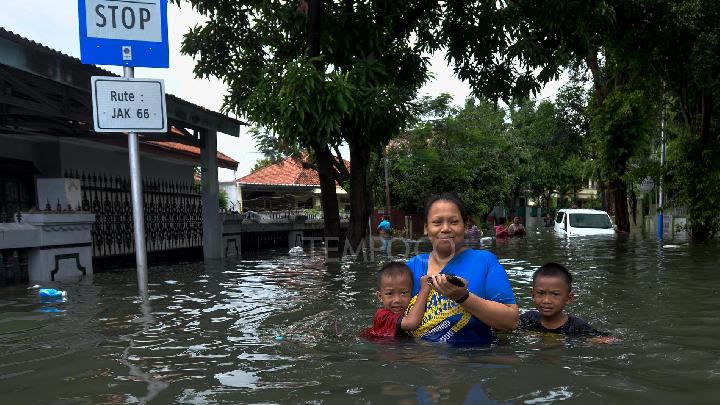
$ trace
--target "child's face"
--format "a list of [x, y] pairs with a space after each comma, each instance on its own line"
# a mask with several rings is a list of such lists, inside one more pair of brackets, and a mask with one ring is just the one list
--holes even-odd
[[413, 283], [412, 278], [406, 274], [401, 276], [386, 276], [381, 279], [380, 287], [377, 293], [379, 299], [382, 303], [384, 309], [389, 310], [394, 313], [401, 313], [405, 311], [410, 301], [411, 297]]
[[564, 277], [558, 276], [538, 276], [535, 280], [532, 290], [532, 296], [534, 304], [542, 317], [547, 318], [551, 318], [561, 313], [566, 305], [572, 301], [573, 295]]

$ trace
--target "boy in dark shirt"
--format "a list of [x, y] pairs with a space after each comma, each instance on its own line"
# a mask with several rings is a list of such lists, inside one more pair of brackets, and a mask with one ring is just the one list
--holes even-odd
[[544, 265], [534, 272], [533, 277], [532, 298], [537, 311], [527, 311], [520, 316], [520, 329], [564, 334], [570, 336], [599, 336], [605, 334], [596, 330], [582, 319], [565, 313], [564, 309], [574, 298], [571, 288], [572, 276], [565, 267], [557, 263], [549, 262]]
[[406, 264], [399, 262], [389, 262], [377, 274], [377, 295], [382, 304], [382, 308], [378, 309], [374, 317], [373, 326], [364, 333], [368, 337], [394, 337], [404, 335], [404, 331], [413, 330], [419, 327], [426, 308], [427, 300], [431, 288], [427, 281], [427, 276], [422, 277], [420, 281], [421, 285], [415, 303], [407, 315], [405, 313], [409, 305], [413, 288], [413, 279], [412, 272]]

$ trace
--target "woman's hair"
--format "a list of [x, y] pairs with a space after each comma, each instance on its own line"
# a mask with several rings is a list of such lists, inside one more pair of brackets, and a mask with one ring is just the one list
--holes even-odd
[[463, 203], [457, 195], [453, 193], [441, 193], [443, 194], [434, 195], [430, 196], [426, 201], [424, 209], [424, 221], [427, 225], [429, 212], [433, 204], [438, 201], [446, 201], [452, 203], [457, 207], [460, 212], [461, 217], [464, 223], [468, 223], [469, 217], [467, 211]]
[[568, 286], [568, 290], [571, 290], [572, 282], [572, 276], [566, 268], [560, 264], [552, 262], [548, 262], [536, 270], [533, 275], [533, 287], [538, 276], [539, 277], [559, 277], [564, 278]]
[[504, 225], [506, 223], [506, 219], [505, 217], [501, 217], [498, 222], [499, 225]]
[[414, 279], [413, 278], [413, 274], [410, 268], [404, 263], [396, 261], [393, 261], [386, 264], [377, 272], [376, 277], [376, 281], [378, 290], [379, 290], [383, 278], [388, 277], [396, 277], [409, 276], [410, 280]]

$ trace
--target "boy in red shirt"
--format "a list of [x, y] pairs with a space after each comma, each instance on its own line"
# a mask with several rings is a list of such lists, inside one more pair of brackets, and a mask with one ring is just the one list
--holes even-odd
[[411, 310], [405, 315], [412, 296], [413, 284], [413, 277], [412, 272], [406, 264], [399, 262], [388, 262], [377, 274], [377, 295], [382, 304], [382, 308], [378, 309], [375, 315], [372, 327], [365, 332], [370, 337], [395, 337], [404, 335], [404, 331], [413, 330], [419, 327], [425, 311], [427, 300], [431, 287], [427, 282], [427, 276], [423, 276], [420, 281], [421, 285], [415, 302]]

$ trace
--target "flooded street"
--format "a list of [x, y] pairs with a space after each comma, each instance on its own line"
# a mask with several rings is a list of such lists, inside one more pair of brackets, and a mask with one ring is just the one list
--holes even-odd
[[563, 400], [580, 403], [715, 403], [720, 396], [720, 243], [694, 244], [684, 240], [666, 241], [627, 237], [561, 238], [548, 231], [483, 247], [495, 252], [507, 271], [521, 312], [533, 308], [529, 292], [533, 270], [549, 260], [567, 264], [574, 277], [575, 300], [567, 310], [619, 339], [607, 345], [520, 332], [499, 335], [498, 344], [491, 347], [453, 347], [410, 340], [384, 344], [366, 342], [357, 335], [371, 324], [376, 305], [375, 274], [380, 262], [324, 264], [320, 253], [291, 258], [286, 251], [265, 252], [243, 259], [207, 267], [197, 263], [150, 269], [150, 298], [144, 302], [138, 295], [134, 271], [101, 273], [79, 285], [59, 285], [68, 291], [68, 302], [44, 303], [24, 285], [0, 289], [0, 390], [3, 404], [185, 403], [190, 404], [239, 403], [399, 403], [407, 404], [458, 403], [544, 403]]

